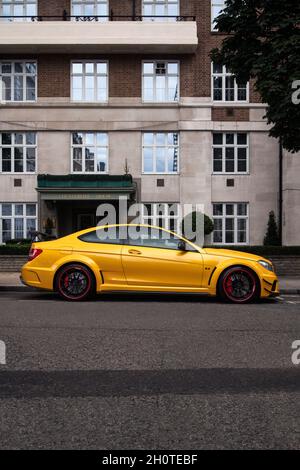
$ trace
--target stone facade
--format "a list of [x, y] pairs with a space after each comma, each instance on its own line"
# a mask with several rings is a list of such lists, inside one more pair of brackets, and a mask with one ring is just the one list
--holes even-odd
[[[43, 230], [43, 221], [49, 217], [55, 217], [54, 205], [41, 207], [37, 191], [37, 174], [51, 174], [62, 175], [72, 173], [71, 158], [71, 133], [76, 131], [107, 132], [109, 139], [109, 175], [123, 174], [126, 160], [130, 171], [138, 187], [137, 199], [143, 202], [203, 203], [207, 215], [213, 216], [213, 203], [248, 203], [249, 213], [247, 243], [254, 245], [262, 244], [266, 229], [269, 211], [274, 210], [278, 216], [279, 186], [279, 142], [268, 137], [268, 127], [264, 119], [265, 106], [260, 102], [252, 82], [249, 88], [249, 103], [217, 103], [212, 100], [212, 89], [210, 50], [220, 44], [225, 36], [211, 31], [211, 0], [180, 0], [180, 14], [195, 16], [197, 24], [198, 45], [195, 53], [173, 54], [154, 52], [150, 54], [134, 53], [95, 54], [76, 53], [76, 47], [70, 52], [70, 46], [62, 47], [60, 53], [1, 53], [0, 60], [36, 60], [38, 68], [37, 101], [33, 103], [6, 103], [0, 106], [0, 132], [23, 132], [30, 129], [37, 133], [37, 164], [36, 175], [0, 173], [0, 203], [39, 202], [38, 217], [39, 228]], [[142, 60], [177, 60], [180, 64], [180, 99], [178, 103], [142, 103]], [[108, 102], [103, 104], [93, 103], [74, 103], [71, 99], [71, 60], [107, 60], [109, 68]], [[142, 137], [143, 132], [179, 132], [179, 174], [143, 174]], [[247, 133], [249, 140], [249, 171], [245, 174], [214, 174], [212, 163], [213, 132]], [[300, 220], [298, 216], [300, 200], [300, 161], [298, 155], [285, 155], [284, 174], [284, 201], [283, 236], [285, 245], [300, 245]], [[62, 16], [64, 10], [71, 14], [70, 0], [38, 0], [38, 14], [42, 16]], [[117, 15], [132, 16], [133, 1], [110, 0], [109, 7], [118, 21]], [[136, 15], [141, 15], [141, 0], [136, 2]], [[120, 23], [120, 28], [128, 28], [128, 21]], [[21, 180], [21, 186], [15, 186], [15, 179]], [[75, 229], [69, 220], [68, 231]], [[163, 185], [158, 185], [157, 179], [164, 179]]]

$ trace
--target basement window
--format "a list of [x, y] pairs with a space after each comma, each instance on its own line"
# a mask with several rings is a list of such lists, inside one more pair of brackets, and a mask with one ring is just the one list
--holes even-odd
[[30, 239], [30, 233], [37, 230], [37, 204], [33, 203], [0, 203], [0, 226], [2, 227], [0, 231], [0, 244], [4, 243], [12, 239]]
[[245, 245], [249, 243], [249, 204], [242, 202], [240, 203], [213, 203], [213, 218], [214, 222], [213, 243], [221, 245], [230, 244], [234, 244]]

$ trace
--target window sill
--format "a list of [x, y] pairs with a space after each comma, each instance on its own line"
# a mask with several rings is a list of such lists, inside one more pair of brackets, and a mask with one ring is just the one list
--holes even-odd
[[37, 174], [37, 172], [24, 172], [20, 173], [14, 172], [1, 172], [0, 170], [0, 175], [11, 176], [18, 176], [20, 177], [25, 175], [26, 176], [30, 175], [32, 176], [36, 176]]
[[109, 175], [109, 172], [77, 172], [71, 171], [71, 174], [74, 175]]
[[228, 172], [212, 172], [212, 176], [226, 176], [224, 177], [231, 176], [250, 176], [250, 172], [236, 172], [232, 173]]
[[180, 173], [178, 172], [174, 173], [176, 172], [168, 173], [156, 173], [146, 172], [142, 172], [143, 177], [144, 176], [148, 176], [146, 175], [151, 176], [180, 176]]
[[143, 99], [142, 104], [145, 105], [171, 105], [175, 106], [180, 104], [180, 100], [176, 101], [144, 101]]
[[38, 100], [24, 100], [20, 101], [6, 100], [1, 100], [0, 102], [0, 106], [3, 106], [11, 104], [13, 105], [20, 104], [34, 104], [38, 102]]
[[218, 242], [214, 242], [213, 241], [212, 246], [224, 246], [228, 247], [241, 246], [249, 246], [250, 244], [249, 242], [245, 243], [226, 243]]
[[228, 106], [233, 106], [238, 107], [238, 105], [245, 105], [250, 104], [250, 102], [249, 100], [237, 101], [217, 101], [212, 99], [212, 103], [214, 107], [215, 106], [219, 105], [223, 107]]
[[70, 102], [71, 104], [78, 105], [80, 104], [85, 105], [100, 105], [98, 104], [104, 105], [108, 105], [109, 103], [109, 101], [108, 100], [104, 101], [94, 101], [74, 100], [71, 99]]
[[212, 35], [221, 36], [226, 36], [224, 37], [228, 36], [228, 34], [224, 32], [218, 31], [220, 30], [215, 30], [211, 29], [211, 33]]

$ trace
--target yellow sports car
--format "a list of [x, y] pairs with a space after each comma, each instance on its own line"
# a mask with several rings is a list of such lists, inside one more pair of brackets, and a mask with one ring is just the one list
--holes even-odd
[[218, 296], [224, 300], [237, 303], [244, 303], [274, 296], [279, 294], [278, 280], [271, 262], [255, 255], [224, 249], [201, 248], [173, 232], [155, 226], [128, 224], [92, 228], [52, 241], [33, 243], [29, 256], [29, 260], [22, 269], [21, 279], [27, 286], [56, 291], [63, 299], [78, 301], [86, 299], [95, 293], [118, 291], [167, 292], [195, 293]]

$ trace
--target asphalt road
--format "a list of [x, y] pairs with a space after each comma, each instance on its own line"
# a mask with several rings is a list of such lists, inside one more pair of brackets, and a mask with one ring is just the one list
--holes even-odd
[[6, 343], [7, 352], [6, 365], [0, 365], [0, 449], [201, 449], [279, 449], [300, 449], [300, 365], [296, 366], [291, 361], [293, 340], [300, 340], [300, 297], [292, 297], [245, 306], [225, 305], [214, 300], [193, 296], [108, 295], [86, 303], [73, 304], [61, 301], [51, 294], [39, 293], [8, 293], [0, 293], [0, 339]]

